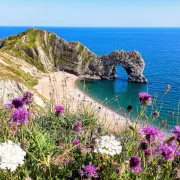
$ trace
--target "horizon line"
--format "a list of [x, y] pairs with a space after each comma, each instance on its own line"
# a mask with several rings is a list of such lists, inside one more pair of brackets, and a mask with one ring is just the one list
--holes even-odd
[[47, 27], [62, 28], [180, 28], [180, 26], [52, 26], [42, 25], [38, 26], [34, 25], [35, 26], [29, 25], [16, 25], [18, 26], [11, 25], [13, 26], [9, 25], [0, 25], [0, 27], [27, 27], [31, 28], [36, 27], [34, 28], [38, 27], [36, 28], [41, 27]]

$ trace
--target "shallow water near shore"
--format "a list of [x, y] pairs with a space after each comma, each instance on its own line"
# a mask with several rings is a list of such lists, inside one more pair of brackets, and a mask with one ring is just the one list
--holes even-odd
[[[85, 92], [97, 100], [103, 102], [105, 98], [112, 99], [116, 96], [118, 96], [118, 101], [119, 105], [115, 102], [111, 101], [106, 105], [110, 108], [116, 111], [121, 106], [125, 109], [130, 103], [134, 108], [132, 116], [135, 117], [140, 107], [138, 101], [138, 93], [143, 91], [148, 92], [153, 95], [157, 94], [159, 99], [162, 99], [167, 84], [171, 84], [171, 89], [163, 99], [162, 109], [160, 103], [159, 105], [161, 118], [155, 123], [157, 124], [166, 119], [169, 126], [173, 126], [177, 123], [178, 107], [180, 96], [180, 28], [70, 28], [48, 27], [39, 27], [39, 28], [53, 32], [68, 41], [79, 41], [89, 48], [92, 51], [98, 55], [103, 55], [111, 52], [117, 49], [122, 49], [128, 51], [136, 50], [139, 51], [145, 61], [146, 66], [143, 74], [145, 75], [149, 82], [148, 84], [143, 84], [127, 83], [127, 75], [121, 68], [117, 67], [118, 77], [115, 81], [86, 81]], [[27, 27], [0, 27], [0, 38], [2, 38], [19, 33], [29, 28]], [[81, 90], [83, 90], [84, 82], [79, 81], [78, 85]], [[175, 111], [174, 118], [171, 114]]]

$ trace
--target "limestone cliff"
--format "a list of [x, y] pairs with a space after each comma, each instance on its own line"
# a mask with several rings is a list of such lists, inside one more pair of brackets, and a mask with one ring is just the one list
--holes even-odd
[[121, 65], [127, 71], [129, 81], [142, 83], [146, 83], [147, 80], [142, 74], [145, 65], [144, 61], [139, 53], [135, 51], [131, 52], [119, 51], [115, 51], [108, 55], [102, 56], [97, 56], [83, 45], [78, 42], [68, 42], [59, 37], [53, 33], [38, 29], [30, 28], [30, 29], [20, 34], [6, 38], [0, 50], [1, 51], [14, 57], [22, 59], [34, 66], [39, 70], [44, 72], [53, 71], [63, 70], [77, 75], [81, 75], [87, 77], [105, 79], [112, 79], [116, 77], [115, 65]]

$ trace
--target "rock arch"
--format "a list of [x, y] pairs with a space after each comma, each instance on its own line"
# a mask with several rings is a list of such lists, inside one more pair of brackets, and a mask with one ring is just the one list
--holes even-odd
[[99, 57], [99, 59], [103, 65], [103, 71], [104, 69], [102, 76], [103, 79], [114, 79], [116, 76], [116, 68], [114, 68], [118, 65], [122, 66], [124, 68], [128, 75], [128, 80], [132, 82], [147, 83], [147, 80], [142, 73], [144, 73], [143, 72], [145, 65], [144, 61], [140, 54], [136, 51], [128, 52], [126, 52], [122, 50], [117, 50], [111, 53], [111, 54]]

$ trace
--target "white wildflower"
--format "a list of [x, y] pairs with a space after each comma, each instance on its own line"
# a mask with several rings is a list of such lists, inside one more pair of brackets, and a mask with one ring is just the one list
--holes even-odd
[[24, 158], [26, 154], [21, 148], [19, 143], [15, 143], [9, 140], [7, 142], [0, 144], [0, 169], [5, 170], [3, 169], [7, 169], [6, 168], [12, 172], [16, 170], [19, 165], [23, 165], [24, 163]]
[[112, 156], [120, 154], [122, 150], [122, 147], [120, 142], [116, 140], [115, 136], [112, 135], [110, 136], [105, 135], [107, 136], [102, 136], [101, 138], [96, 140], [96, 146], [94, 152], [108, 155]]

